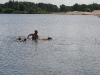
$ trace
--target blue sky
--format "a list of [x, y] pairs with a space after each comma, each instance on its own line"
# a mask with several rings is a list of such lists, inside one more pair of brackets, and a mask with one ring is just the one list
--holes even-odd
[[[81, 4], [90, 4], [95, 3], [100, 4], [100, 0], [17, 0], [20, 1], [25, 1], [37, 3], [43, 2], [44, 3], [49, 3], [54, 4], [58, 6], [62, 4], [66, 5], [67, 6], [71, 6], [76, 3]], [[10, 1], [8, 0], [0, 0], [0, 3], [4, 3]]]

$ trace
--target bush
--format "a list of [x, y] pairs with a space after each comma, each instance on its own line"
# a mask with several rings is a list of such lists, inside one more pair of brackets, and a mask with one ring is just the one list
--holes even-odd
[[91, 12], [91, 9], [90, 8], [86, 8], [82, 11], [89, 12]]
[[4, 9], [3, 12], [6, 13], [14, 13], [15, 10], [10, 8], [6, 8], [8, 9]]
[[0, 13], [2, 13], [2, 8], [0, 6]]

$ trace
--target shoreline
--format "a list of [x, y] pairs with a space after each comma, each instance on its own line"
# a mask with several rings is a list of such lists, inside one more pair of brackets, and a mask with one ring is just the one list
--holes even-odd
[[73, 15], [95, 15], [100, 17], [100, 10], [95, 10], [92, 12], [83, 12], [77, 11], [65, 12], [57, 12], [59, 13], [56, 12], [51, 13], [53, 14], [60, 14]]
[[[76, 11], [63, 12], [55, 12], [49, 13], [47, 14], [52, 14], [65, 15], [92, 15], [100, 17], [100, 10], [95, 10], [92, 12], [88, 12]], [[0, 13], [1, 14], [26, 14], [24, 13]], [[42, 13], [41, 12], [41, 14], [42, 14]], [[45, 14], [46, 14], [46, 13], [45, 12]]]

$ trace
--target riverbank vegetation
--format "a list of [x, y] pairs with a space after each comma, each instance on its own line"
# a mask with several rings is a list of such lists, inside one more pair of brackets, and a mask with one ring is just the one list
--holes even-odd
[[85, 4], [79, 4], [77, 3], [72, 6], [68, 6], [63, 4], [59, 6], [61, 7], [56, 6], [58, 5], [49, 4], [51, 3], [47, 4], [45, 3], [41, 3], [27, 2], [21, 2], [9, 0], [9, 1], [3, 4], [0, 4], [0, 13], [15, 13], [19, 14], [17, 13], [22, 14], [20, 13], [25, 14], [45, 14], [55, 12], [61, 12], [76, 11], [80, 11], [85, 12], [83, 11], [87, 12], [91, 12], [95, 10], [100, 10], [100, 4], [95, 3], [87, 5]]

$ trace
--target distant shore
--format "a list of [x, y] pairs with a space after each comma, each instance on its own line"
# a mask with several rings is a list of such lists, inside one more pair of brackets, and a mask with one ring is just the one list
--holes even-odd
[[59, 13], [56, 12], [51, 13], [53, 14], [60, 14], [73, 15], [95, 15], [100, 17], [100, 10], [95, 10], [92, 12], [81, 12], [77, 11], [67, 12], [57, 12]]

